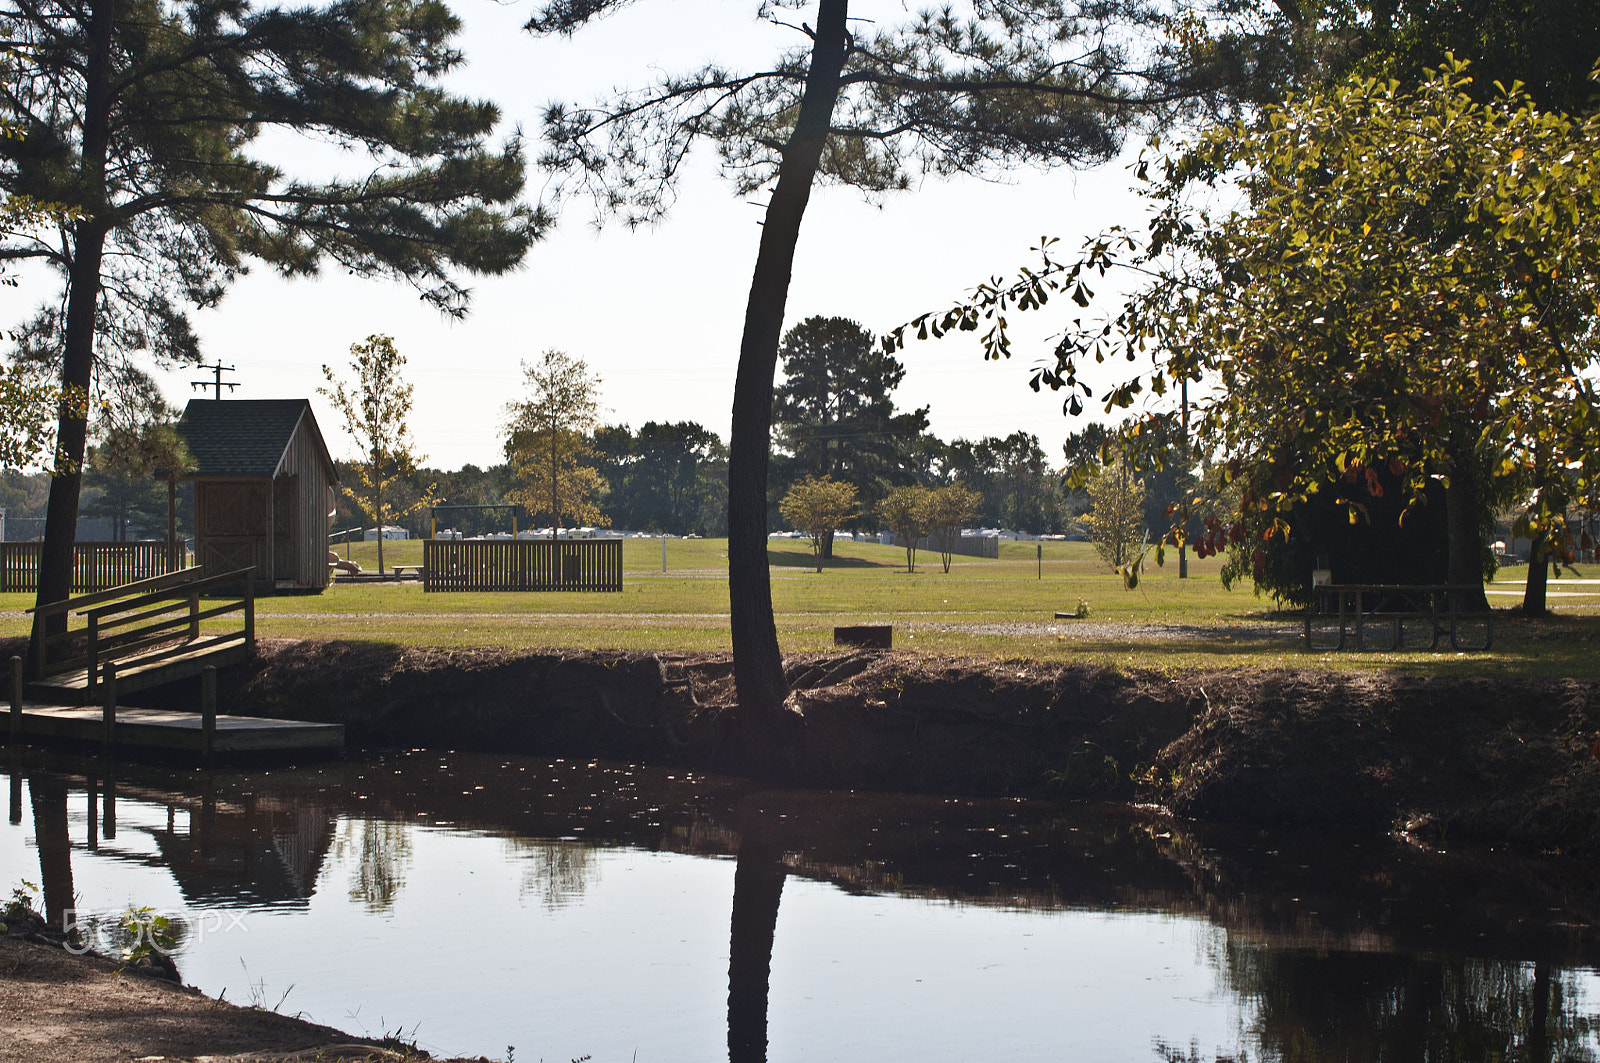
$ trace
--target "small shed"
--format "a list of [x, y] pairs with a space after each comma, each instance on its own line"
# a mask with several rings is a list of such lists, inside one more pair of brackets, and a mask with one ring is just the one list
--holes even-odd
[[191, 399], [179, 425], [196, 466], [184, 479], [194, 483], [196, 562], [213, 574], [255, 566], [258, 590], [322, 590], [329, 584], [328, 537], [336, 471], [307, 399], [241, 400]]

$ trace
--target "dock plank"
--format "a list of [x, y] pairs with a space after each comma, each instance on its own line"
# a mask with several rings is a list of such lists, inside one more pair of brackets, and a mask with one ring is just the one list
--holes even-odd
[[[337, 750], [344, 746], [344, 725], [217, 714], [213, 753], [275, 752]], [[116, 744], [119, 749], [200, 753], [202, 746], [202, 714], [195, 712], [127, 707], [118, 708], [116, 723]], [[19, 722], [19, 739], [101, 744], [104, 733], [102, 709], [91, 706], [50, 704], [30, 701], [24, 702]]]
[[[241, 639], [218, 644], [153, 660], [130, 659], [118, 663], [117, 686], [119, 694], [133, 693], [199, 675], [206, 666], [225, 667], [249, 660], [253, 653], [253, 645]], [[87, 669], [81, 668], [29, 681], [26, 692], [44, 702], [79, 704], [91, 700], [96, 693], [90, 689]]]

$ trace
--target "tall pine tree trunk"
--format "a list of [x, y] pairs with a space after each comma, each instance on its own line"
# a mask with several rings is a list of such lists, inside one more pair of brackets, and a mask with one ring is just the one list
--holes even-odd
[[[87, 434], [86, 407], [83, 402], [91, 384], [102, 259], [107, 232], [103, 222], [92, 220], [105, 212], [90, 208], [74, 226], [72, 259], [68, 273], [69, 291], [63, 341], [62, 383], [64, 394], [58, 414], [57, 450], [47, 507], [47, 522], [41, 550], [36, 605], [65, 600], [71, 593], [73, 558]], [[96, 0], [90, 6], [88, 51], [79, 180], [88, 208], [104, 207], [111, 104], [111, 54], [115, 9], [115, 0]], [[67, 617], [58, 613], [45, 621], [47, 629], [64, 630]], [[36, 615], [32, 653], [41, 652], [39, 621]]]
[[729, 464], [729, 570], [731, 622], [736, 688], [741, 716], [780, 711], [787, 693], [773, 615], [767, 555], [767, 494], [772, 398], [781, 333], [800, 226], [828, 132], [846, 52], [848, 0], [820, 0], [811, 61], [795, 127], [784, 150], [776, 184], [764, 221], [747, 307], [733, 403]]

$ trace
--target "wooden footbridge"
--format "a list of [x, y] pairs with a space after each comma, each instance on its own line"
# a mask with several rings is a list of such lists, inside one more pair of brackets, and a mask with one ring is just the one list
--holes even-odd
[[[38, 607], [27, 673], [20, 658], [12, 658], [9, 733], [12, 743], [32, 740], [89, 743], [135, 752], [195, 753], [203, 758], [229, 753], [343, 749], [343, 725], [225, 715], [216, 713], [216, 669], [247, 661], [254, 653], [254, 582], [251, 568], [207, 577], [200, 568], [188, 568]], [[194, 712], [118, 707], [118, 697], [200, 677], [200, 706]]]

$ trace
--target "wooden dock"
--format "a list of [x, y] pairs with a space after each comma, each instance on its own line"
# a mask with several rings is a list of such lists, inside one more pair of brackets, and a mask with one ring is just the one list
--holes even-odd
[[[208, 735], [205, 713], [119, 706], [115, 713], [114, 746], [119, 754], [166, 753], [205, 755], [207, 739], [213, 755], [341, 751], [344, 744], [344, 725], [215, 714], [213, 731]], [[16, 740], [23, 742], [57, 742], [104, 746], [106, 731], [103, 709], [90, 706], [56, 705], [23, 701], [20, 714], [13, 712]]]
[[[60, 630], [46, 634], [47, 623], [35, 622], [32, 673], [25, 678], [23, 659], [13, 656], [10, 668], [10, 710], [6, 728], [10, 742], [53, 741], [95, 745], [115, 756], [161, 753], [193, 754], [202, 760], [229, 754], [339, 751], [344, 747], [344, 725], [218, 714], [216, 669], [248, 660], [254, 653], [254, 578], [250, 569], [207, 577], [201, 568], [189, 568], [34, 608], [36, 619], [53, 618]], [[199, 677], [199, 712], [118, 706], [119, 696]], [[211, 596], [242, 584], [243, 594], [218, 601]], [[70, 617], [82, 617], [85, 626], [72, 630]]]

